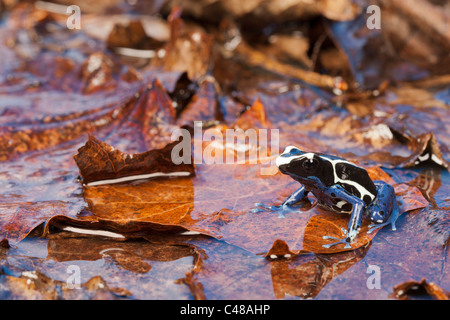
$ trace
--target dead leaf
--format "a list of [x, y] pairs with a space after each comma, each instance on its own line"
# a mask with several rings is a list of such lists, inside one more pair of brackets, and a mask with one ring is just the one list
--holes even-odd
[[145, 50], [155, 50], [160, 48], [164, 43], [147, 36], [147, 35], [143, 25], [140, 20], [132, 20], [126, 25], [119, 24], [115, 24], [108, 37], [106, 41], [109, 49], [119, 48], [131, 48]]
[[277, 239], [273, 244], [270, 250], [269, 250], [265, 256], [266, 258], [270, 259], [285, 258], [289, 259], [296, 256], [296, 254], [291, 251], [285, 241]]
[[189, 176], [195, 174], [193, 165], [183, 164], [175, 165], [172, 160], [172, 150], [179, 142], [175, 142], [167, 145], [162, 149], [150, 150], [144, 153], [138, 154], [125, 154], [98, 140], [94, 137], [90, 136], [88, 142], [82, 147], [78, 151], [74, 158], [79, 168], [84, 184], [97, 185], [100, 183], [115, 183], [121, 181], [127, 181], [162, 175], [184, 175]]
[[432, 299], [441, 300], [450, 300], [450, 293], [431, 282], [427, 282], [426, 279], [423, 279], [419, 282], [412, 280], [408, 281], [398, 285], [393, 288], [393, 292], [389, 297], [394, 298], [401, 300], [411, 300], [416, 296], [420, 299], [424, 299], [424, 296]]
[[286, 298], [286, 295], [299, 297], [305, 299], [310, 299], [315, 298], [328, 283], [364, 258], [368, 248], [361, 248], [354, 251], [339, 253], [332, 255], [300, 255], [293, 259], [288, 260], [284, 259], [276, 260], [272, 261], [270, 271], [272, 279], [274, 295], [278, 299]]
[[39, 271], [23, 271], [19, 278], [9, 275], [0, 275], [0, 279], [2, 286], [2, 299], [6, 299], [11, 300], [15, 299], [26, 300], [73, 300], [71, 299], [115, 300], [128, 297], [129, 292], [120, 288], [109, 288], [103, 279], [99, 276], [94, 277], [90, 279], [84, 284], [79, 286], [81, 290], [73, 290], [66, 282], [54, 280]]

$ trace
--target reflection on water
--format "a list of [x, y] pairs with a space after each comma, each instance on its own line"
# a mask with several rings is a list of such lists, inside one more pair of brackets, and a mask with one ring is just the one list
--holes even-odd
[[[10, 299], [15, 297], [21, 299], [28, 299], [33, 297], [53, 299], [43, 291], [54, 290], [57, 286], [61, 291], [55, 298], [63, 299], [74, 298], [66, 286], [67, 282], [73, 274], [74, 266], [79, 272], [81, 289], [78, 298], [91, 298], [99, 293], [91, 290], [99, 284], [99, 288], [103, 286], [108, 287], [111, 292], [110, 296], [103, 296], [102, 299], [119, 298], [125, 292], [125, 296], [135, 299], [191, 299], [191, 295], [188, 287], [180, 284], [178, 280], [184, 278], [193, 268], [193, 264], [198, 258], [194, 246], [184, 245], [157, 244], [146, 241], [127, 241], [123, 242], [93, 237], [77, 238], [62, 232], [61, 236], [52, 235], [53, 239], [47, 240], [35, 238], [29, 238], [19, 243], [16, 249], [0, 249], [0, 282], [3, 286], [0, 292], [0, 298]], [[33, 286], [21, 287], [20, 283], [26, 280], [34, 281]]]
[[433, 206], [435, 208], [439, 207], [435, 199], [435, 195], [442, 185], [441, 176], [442, 169], [435, 167], [427, 167], [429, 168], [424, 168], [416, 178], [410, 182], [410, 184], [416, 186]]
[[276, 260], [271, 262], [271, 272], [274, 294], [277, 299], [281, 299], [287, 296], [294, 296], [307, 299], [315, 298], [324, 287], [334, 278], [343, 273], [352, 266], [364, 258], [369, 248], [367, 247], [348, 252], [341, 253], [330, 255], [303, 255], [297, 256], [295, 260], [284, 259]]

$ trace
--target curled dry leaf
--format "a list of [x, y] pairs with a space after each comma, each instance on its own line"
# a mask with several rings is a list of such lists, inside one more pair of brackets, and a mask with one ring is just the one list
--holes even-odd
[[285, 241], [277, 239], [275, 241], [270, 249], [265, 256], [266, 258], [271, 259], [284, 258], [288, 259], [296, 256], [296, 254], [291, 251], [290, 251], [289, 247]]
[[401, 300], [407, 300], [414, 299], [414, 296], [418, 297], [418, 298], [423, 300], [424, 296], [432, 299], [443, 300], [450, 300], [450, 293], [432, 282], [427, 282], [425, 278], [420, 281], [411, 280], [395, 286], [392, 293], [390, 295], [391, 298], [395, 298]]
[[444, 168], [448, 169], [449, 165], [448, 161], [444, 158], [439, 145], [434, 134], [432, 133], [426, 133], [422, 134], [415, 138], [412, 137], [404, 133], [400, 133], [396, 131], [397, 134], [402, 136], [402, 140], [403, 138], [411, 148], [413, 152], [408, 158], [397, 164], [398, 167], [412, 167], [424, 162], [433, 163]]
[[156, 176], [189, 176], [195, 174], [193, 164], [183, 164], [175, 165], [172, 160], [172, 150], [179, 142], [174, 142], [161, 149], [152, 150], [139, 154], [125, 154], [118, 150], [113, 148], [107, 144], [98, 140], [94, 136], [89, 136], [89, 139], [85, 145], [79, 149], [77, 154], [74, 157], [80, 172], [84, 184], [91, 185], [114, 183], [144, 179]]
[[192, 127], [194, 121], [201, 121], [205, 123], [221, 120], [222, 117], [218, 103], [218, 95], [216, 82], [214, 78], [209, 76], [203, 78], [198, 85], [198, 88], [191, 98], [189, 102], [184, 109], [180, 110], [180, 114], [177, 120], [178, 125], [182, 126], [187, 125]]
[[143, 25], [140, 20], [132, 20], [126, 25], [119, 24], [115, 24], [106, 41], [108, 48], [112, 49], [117, 48], [131, 48], [143, 50], [154, 50], [160, 48], [164, 43], [147, 36], [147, 35]]
[[233, 123], [232, 128], [238, 129], [247, 130], [251, 128], [270, 128], [273, 126], [267, 116], [264, 105], [262, 103], [259, 99], [256, 99], [250, 107], [246, 109], [238, 119]]

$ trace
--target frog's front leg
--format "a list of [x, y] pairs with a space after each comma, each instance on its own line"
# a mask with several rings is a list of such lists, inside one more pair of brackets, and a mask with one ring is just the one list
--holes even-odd
[[302, 200], [307, 196], [308, 192], [303, 185], [293, 193], [282, 203], [281, 207], [289, 207]]
[[338, 185], [330, 186], [327, 193], [331, 194], [334, 198], [338, 198], [352, 204], [352, 211], [350, 219], [347, 230], [343, 229], [344, 238], [341, 239], [329, 236], [324, 236], [323, 239], [335, 239], [339, 241], [329, 244], [323, 245], [323, 247], [328, 248], [335, 245], [340, 243], [344, 243], [346, 249], [351, 248], [350, 244], [352, 240], [356, 237], [359, 231], [361, 224], [365, 208], [365, 202], [359, 198], [355, 196], [350, 194], [342, 187]]
[[392, 230], [396, 230], [395, 222], [399, 216], [399, 208], [397, 202], [394, 188], [390, 185], [382, 181], [373, 181], [377, 188], [377, 195], [375, 199], [368, 207], [366, 211], [369, 217], [373, 223], [369, 225], [370, 229], [369, 228], [368, 234], [375, 230], [383, 227], [390, 224], [392, 226]]
[[[275, 206], [268, 206], [261, 203], [255, 203], [256, 206], [262, 208], [265, 210], [275, 211], [282, 210], [286, 210], [290, 209], [291, 206], [298, 202], [302, 200], [307, 196], [308, 192], [303, 185], [302, 186], [289, 196], [281, 205]], [[262, 211], [261, 209], [257, 208], [256, 208], [251, 211], [256, 212]], [[281, 212], [279, 217], [284, 218], [284, 216]]]

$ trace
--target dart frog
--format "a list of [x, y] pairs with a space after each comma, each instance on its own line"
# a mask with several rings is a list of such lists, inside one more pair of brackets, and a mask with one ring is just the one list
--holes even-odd
[[276, 160], [276, 164], [281, 172], [288, 175], [303, 185], [286, 199], [281, 206], [271, 206], [270, 209], [286, 209], [303, 199], [311, 192], [317, 200], [319, 205], [331, 211], [351, 214], [347, 230], [343, 229], [344, 238], [340, 239], [324, 235], [324, 239], [334, 239], [339, 241], [323, 246], [327, 248], [340, 243], [344, 243], [346, 248], [351, 248], [350, 244], [359, 232], [363, 216], [367, 216], [373, 222], [370, 226], [369, 233], [378, 228], [391, 224], [392, 230], [396, 230], [395, 223], [399, 215], [399, 210], [393, 186], [381, 181], [372, 181], [366, 170], [350, 162], [334, 156], [303, 151], [293, 146], [288, 146]]

